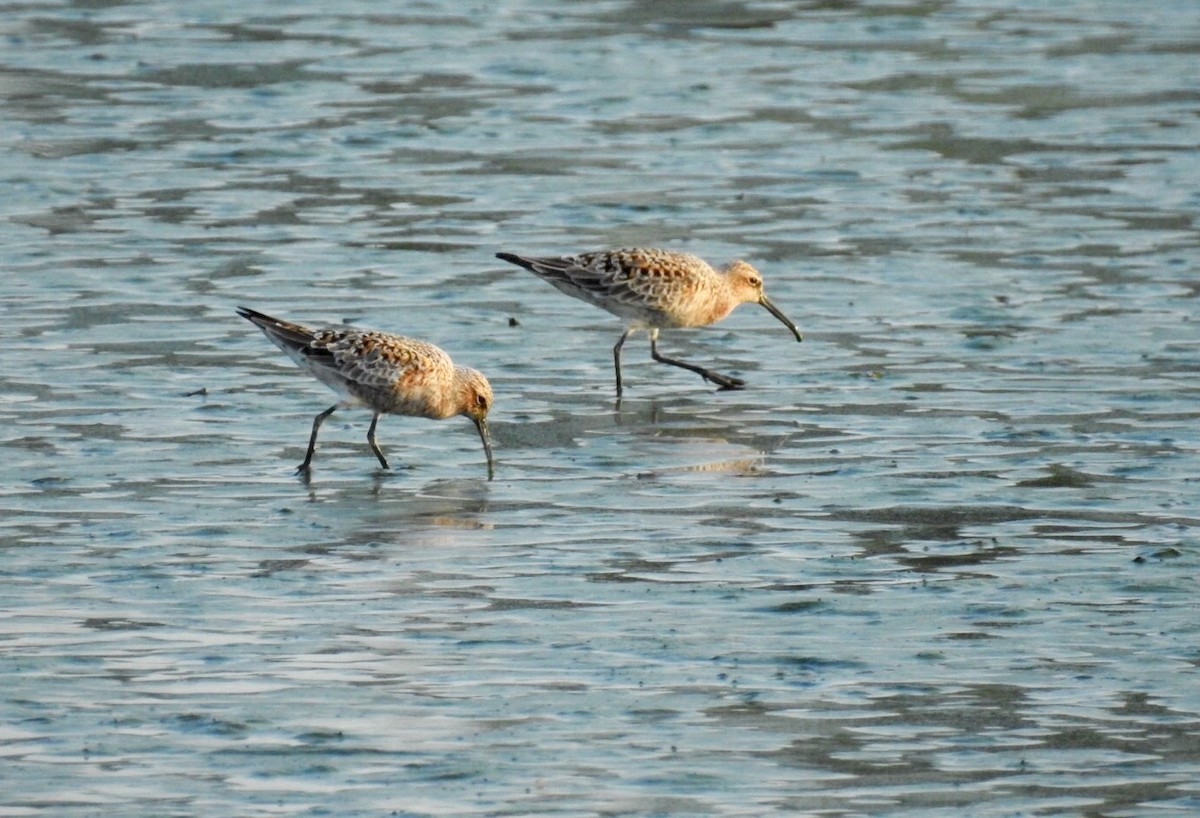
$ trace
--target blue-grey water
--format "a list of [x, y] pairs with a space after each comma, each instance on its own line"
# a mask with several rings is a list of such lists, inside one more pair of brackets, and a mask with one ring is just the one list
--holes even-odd
[[[1164, 816], [1200, 814], [1200, 233], [1200, 6], [1192, 0], [1144, 2], [569, 2], [269, 3], [0, 1], [0, 778], [0, 816]], [[397, 469], [381, 473], [365, 442], [368, 413], [340, 411], [325, 425], [311, 482], [295, 477], [313, 416], [335, 399], [233, 312], [240, 303], [309, 324], [352, 322], [428, 339], [492, 378], [497, 475], [490, 483], [472, 424], [385, 417], [378, 436]], [[550, 255], [642, 243], [756, 264], [774, 301], [806, 331], [803, 345], [754, 305], [709, 330], [664, 333], [662, 351], [747, 379], [747, 390], [718, 393], [691, 373], [652, 363], [644, 335], [625, 344], [626, 398], [614, 404], [611, 356], [620, 321], [492, 257], [497, 250]]]

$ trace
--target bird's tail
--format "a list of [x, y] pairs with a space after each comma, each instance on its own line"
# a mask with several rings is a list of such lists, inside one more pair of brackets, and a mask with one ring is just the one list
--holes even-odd
[[239, 307], [237, 311], [240, 316], [250, 321], [260, 328], [269, 339], [286, 352], [291, 352], [308, 345], [313, 341], [316, 333], [304, 326], [272, 317], [260, 312], [244, 307]]

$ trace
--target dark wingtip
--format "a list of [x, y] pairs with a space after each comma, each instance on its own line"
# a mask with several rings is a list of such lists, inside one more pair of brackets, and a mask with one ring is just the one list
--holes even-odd
[[531, 269], [530, 265], [526, 259], [511, 253], [499, 252], [495, 254], [497, 258], [516, 265], [523, 267], [527, 269]]
[[258, 311], [244, 306], [239, 306], [236, 311], [239, 316], [261, 327], [263, 323], [274, 324], [278, 323], [276, 319]]

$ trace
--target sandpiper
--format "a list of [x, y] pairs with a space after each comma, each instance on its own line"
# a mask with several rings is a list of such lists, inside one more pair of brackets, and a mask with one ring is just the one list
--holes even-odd
[[464, 414], [476, 425], [486, 454], [489, 480], [494, 476], [494, 464], [486, 419], [493, 402], [493, 393], [487, 378], [477, 370], [455, 365], [448, 354], [433, 344], [393, 334], [344, 326], [314, 329], [272, 317], [242, 306], [237, 313], [257, 326], [298, 365], [343, 397], [341, 401], [315, 416], [305, 458], [296, 471], [309, 473], [320, 426], [337, 408], [359, 406], [371, 409], [374, 414], [366, 437], [382, 468], [391, 468], [376, 441], [375, 432], [380, 415], [391, 414], [441, 419]]
[[656, 343], [661, 329], [700, 327], [718, 323], [743, 303], [758, 303], [791, 330], [798, 342], [804, 340], [800, 331], [764, 294], [762, 275], [745, 261], [735, 260], [718, 270], [694, 255], [667, 250], [634, 248], [556, 257], [532, 257], [499, 252], [496, 257], [528, 269], [566, 294], [604, 309], [626, 320], [627, 328], [613, 348], [617, 396], [622, 394], [620, 355], [625, 340], [638, 329], [648, 329], [653, 360], [687, 369], [724, 389], [741, 389], [745, 381], [659, 354]]

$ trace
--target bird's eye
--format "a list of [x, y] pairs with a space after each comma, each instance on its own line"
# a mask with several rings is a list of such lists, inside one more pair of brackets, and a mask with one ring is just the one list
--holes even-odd
[[478, 408], [487, 409], [488, 405], [488, 398], [484, 395], [481, 394], [476, 396], [476, 400]]

